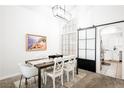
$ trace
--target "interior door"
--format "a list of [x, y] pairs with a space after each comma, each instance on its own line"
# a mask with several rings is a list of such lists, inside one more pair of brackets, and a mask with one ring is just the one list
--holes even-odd
[[96, 70], [96, 30], [94, 27], [92, 28], [80, 30], [78, 32], [78, 51], [77, 49], [78, 53], [77, 53], [78, 55], [78, 67], [84, 69], [95, 72]]

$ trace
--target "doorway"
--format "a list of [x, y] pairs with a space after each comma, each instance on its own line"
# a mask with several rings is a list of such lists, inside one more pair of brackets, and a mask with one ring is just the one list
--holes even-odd
[[100, 64], [101, 62], [100, 67], [100, 73], [105, 75], [108, 76], [116, 78], [120, 78], [121, 80], [122, 76], [122, 43], [123, 45], [122, 40], [122, 38], [123, 34], [121, 33], [123, 33], [121, 28], [119, 27], [121, 26], [115, 25], [110, 25], [112, 26], [107, 26], [103, 27], [100, 31]]

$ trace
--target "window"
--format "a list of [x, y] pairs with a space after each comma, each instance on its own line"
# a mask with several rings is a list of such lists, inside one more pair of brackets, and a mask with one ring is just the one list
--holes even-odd
[[75, 22], [75, 20], [72, 20], [68, 22], [63, 26], [63, 31], [61, 35], [61, 39], [62, 43], [61, 41], [62, 46], [61, 50], [62, 48], [62, 54], [66, 56], [67, 55], [76, 55], [77, 51], [76, 53], [77, 49], [77, 28]]
[[63, 34], [62, 37], [62, 54], [65, 55], [75, 55], [76, 53], [76, 33], [70, 33], [66, 34]]

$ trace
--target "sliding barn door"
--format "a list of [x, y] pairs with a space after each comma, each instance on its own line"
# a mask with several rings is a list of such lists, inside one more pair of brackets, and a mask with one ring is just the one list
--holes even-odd
[[95, 72], [96, 70], [96, 29], [94, 28], [88, 28], [90, 29], [86, 29], [80, 30], [78, 32], [78, 49], [77, 47], [78, 51], [77, 49], [78, 53], [77, 53], [78, 55], [78, 67], [84, 69]]

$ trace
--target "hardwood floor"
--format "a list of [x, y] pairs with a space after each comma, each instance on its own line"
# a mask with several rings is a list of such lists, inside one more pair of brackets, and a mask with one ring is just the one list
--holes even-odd
[[[86, 76], [73, 85], [72, 88], [124, 88], [124, 80], [120, 79], [118, 79], [107, 76], [101, 74], [95, 73], [88, 71], [80, 69], [79, 68], [79, 72], [82, 73], [86, 73]], [[14, 77], [3, 80], [0, 81], [0, 87], [3, 88], [15, 88], [14, 82], [20, 79], [20, 77], [18, 76], [16, 77]], [[51, 80], [48, 82], [52, 82]]]
[[20, 79], [20, 76], [16, 76], [16, 77], [9, 78], [2, 80], [0, 80], [0, 88], [15, 88], [14, 82]]

